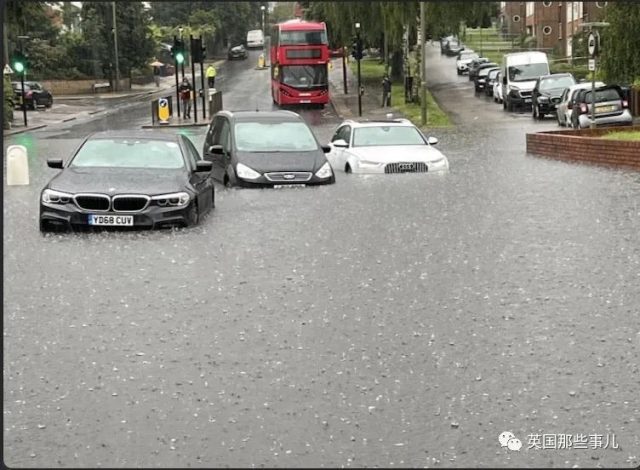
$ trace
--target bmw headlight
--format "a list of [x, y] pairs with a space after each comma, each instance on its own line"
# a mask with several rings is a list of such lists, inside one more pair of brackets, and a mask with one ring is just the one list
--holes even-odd
[[50, 204], [68, 204], [72, 199], [74, 195], [67, 193], [50, 189], [45, 189], [42, 193], [42, 202]]
[[163, 207], [171, 206], [176, 207], [183, 207], [187, 205], [190, 201], [190, 197], [188, 193], [184, 192], [177, 192], [179, 193], [174, 193], [158, 195], [152, 197], [151, 199], [156, 202], [157, 205]]
[[329, 163], [330, 162], [325, 162], [325, 163], [314, 175], [318, 178], [325, 179], [331, 177], [333, 173], [332, 169]]
[[251, 179], [251, 180], [259, 178], [262, 176], [261, 174], [247, 166], [239, 162], [236, 166], [236, 173], [239, 178], [246, 179]]

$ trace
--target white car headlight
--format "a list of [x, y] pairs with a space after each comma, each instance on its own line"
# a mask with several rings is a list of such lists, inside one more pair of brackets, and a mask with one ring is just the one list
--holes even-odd
[[325, 162], [325, 163], [315, 174], [316, 177], [323, 179], [331, 177], [333, 173], [332, 169], [329, 163], [330, 162]]
[[539, 96], [538, 99], [538, 101], [543, 102], [547, 102], [549, 101], [549, 97], [545, 96]]
[[50, 204], [68, 204], [72, 199], [74, 195], [67, 193], [50, 189], [45, 189], [42, 193], [42, 202]]
[[236, 166], [236, 173], [239, 178], [246, 179], [251, 179], [251, 180], [259, 178], [262, 176], [261, 174], [247, 166], [239, 162]]
[[164, 207], [168, 206], [181, 207], [187, 206], [190, 201], [190, 197], [188, 193], [184, 192], [177, 192], [179, 193], [174, 193], [158, 195], [152, 197], [151, 199], [155, 201], [158, 206]]
[[359, 160], [358, 163], [359, 166], [364, 167], [373, 167], [378, 166], [382, 163], [378, 162], [365, 160]]

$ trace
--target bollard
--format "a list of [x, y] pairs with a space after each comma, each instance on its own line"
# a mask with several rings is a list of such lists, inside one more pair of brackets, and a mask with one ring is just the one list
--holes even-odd
[[260, 54], [258, 60], [258, 68], [263, 69], [261, 68], [265, 68], [265, 59], [264, 54]]
[[7, 148], [7, 185], [29, 185], [29, 173], [27, 153], [26, 147], [19, 145], [12, 145]]

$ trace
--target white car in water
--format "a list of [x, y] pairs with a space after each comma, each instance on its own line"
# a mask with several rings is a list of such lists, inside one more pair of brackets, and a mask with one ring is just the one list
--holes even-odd
[[434, 146], [439, 142], [436, 137], [425, 137], [419, 129], [406, 119], [390, 119], [384, 120], [358, 121], [346, 120], [336, 130], [329, 144], [331, 150], [326, 156], [334, 169], [340, 169], [348, 173], [423, 173], [449, 170], [449, 160]]

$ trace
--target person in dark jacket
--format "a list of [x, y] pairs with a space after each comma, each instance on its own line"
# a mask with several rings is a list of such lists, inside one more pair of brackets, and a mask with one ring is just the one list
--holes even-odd
[[179, 93], [183, 108], [183, 117], [190, 120], [191, 101], [191, 97], [192, 87], [187, 77], [185, 77], [179, 87]]
[[392, 84], [388, 75], [385, 75], [383, 80], [382, 82], [383, 92], [383, 96], [382, 107], [386, 107], [391, 106], [391, 86]]

